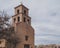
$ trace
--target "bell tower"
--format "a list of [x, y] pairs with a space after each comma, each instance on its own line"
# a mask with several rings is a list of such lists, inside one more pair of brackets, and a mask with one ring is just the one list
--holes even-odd
[[17, 23], [23, 22], [28, 24], [31, 25], [31, 16], [30, 18], [28, 14], [29, 10], [29, 9], [22, 4], [16, 7], [15, 8], [15, 14], [13, 18], [13, 22], [14, 24]]
[[29, 15], [29, 9], [22, 4], [20, 6], [19, 4], [16, 8], [15, 6], [15, 14], [16, 15], [12, 16], [13, 24], [14, 29], [15, 27], [15, 31], [20, 40], [20, 42], [17, 47], [18, 48], [34, 48], [34, 30], [31, 25], [31, 17]]

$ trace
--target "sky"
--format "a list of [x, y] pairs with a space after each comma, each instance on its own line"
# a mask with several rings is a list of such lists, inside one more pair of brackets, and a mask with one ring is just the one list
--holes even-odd
[[29, 8], [29, 15], [32, 19], [32, 25], [35, 30], [35, 45], [44, 44], [60, 44], [60, 0], [23, 0], [23, 1], [21, 0], [0, 0], [0, 11], [1, 11], [5, 10], [10, 16], [14, 15], [14, 7], [18, 6], [20, 3], [22, 1], [22, 2], [25, 6]]

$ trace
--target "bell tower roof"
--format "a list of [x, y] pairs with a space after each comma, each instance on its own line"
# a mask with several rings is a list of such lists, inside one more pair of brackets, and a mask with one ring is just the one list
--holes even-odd
[[25, 6], [24, 6], [22, 2], [21, 4], [15, 7], [15, 9], [21, 6], [27, 9], [28, 11], [29, 9]]

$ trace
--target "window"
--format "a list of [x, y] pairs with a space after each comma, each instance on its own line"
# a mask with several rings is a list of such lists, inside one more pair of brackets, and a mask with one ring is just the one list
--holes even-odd
[[56, 46], [55, 48], [57, 48]]
[[25, 47], [23, 48], [29, 48], [31, 47], [27, 44], [23, 46]]
[[14, 23], [16, 20], [16, 18], [14, 18]]
[[39, 47], [42, 48], [44, 47]]
[[24, 16], [24, 22], [26, 22], [26, 18]]
[[28, 36], [25, 36], [25, 40], [27, 41], [28, 40]]
[[30, 22], [29, 18], [28, 20], [27, 20], [29, 24]]
[[19, 14], [19, 10], [17, 10], [17, 14]]
[[24, 14], [26, 15], [26, 10], [24, 10]]
[[60, 48], [60, 46], [58, 47]]
[[18, 17], [18, 23], [20, 21], [20, 17]]
[[3, 41], [0, 41], [0, 45], [1, 43]]

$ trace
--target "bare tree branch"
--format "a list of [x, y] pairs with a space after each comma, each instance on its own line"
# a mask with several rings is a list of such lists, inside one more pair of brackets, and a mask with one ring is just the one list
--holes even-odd
[[[2, 12], [2, 16], [0, 15], [0, 40], [2, 38], [6, 39], [10, 44], [12, 43], [14, 45], [14, 48], [16, 47], [16, 45], [20, 42], [20, 39], [16, 35], [15, 31], [14, 31], [14, 27], [11, 26], [11, 24], [8, 23], [10, 18], [9, 15], [4, 13], [4, 11]], [[0, 14], [1, 14], [1, 13]]]

